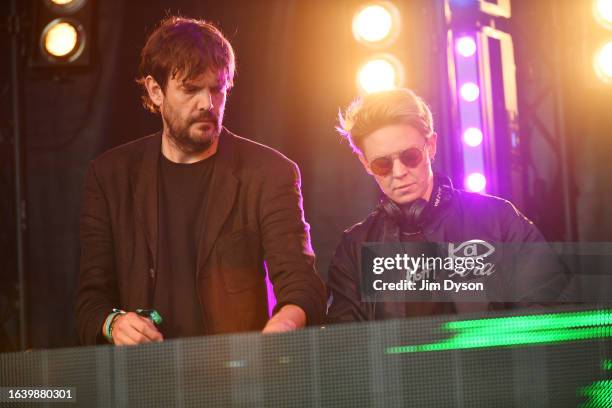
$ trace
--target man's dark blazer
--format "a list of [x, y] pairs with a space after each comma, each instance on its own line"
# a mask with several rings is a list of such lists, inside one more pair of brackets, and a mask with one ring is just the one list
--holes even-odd
[[[310, 243], [309, 227], [303, 216], [299, 169], [297, 165], [275, 150], [232, 134], [223, 129], [220, 138], [206, 206], [206, 213], [198, 245], [197, 270], [194, 274], [194, 283], [198, 288], [205, 332], [209, 334], [261, 330], [268, 319], [264, 260], [278, 301], [275, 311], [287, 304], [295, 304], [305, 311], [308, 324], [319, 324], [325, 312], [326, 291], [314, 267], [314, 255]], [[101, 331], [104, 320], [114, 307], [130, 311], [151, 307], [151, 292], [157, 269], [156, 254], [165, 248], [158, 248], [158, 163], [161, 147], [161, 132], [109, 150], [91, 163], [85, 180], [80, 223], [81, 257], [79, 281], [76, 298], [76, 323], [81, 342], [89, 345], [104, 342]]]

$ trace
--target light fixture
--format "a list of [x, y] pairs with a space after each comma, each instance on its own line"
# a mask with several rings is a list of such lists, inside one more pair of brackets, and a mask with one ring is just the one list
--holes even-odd
[[37, 69], [50, 69], [57, 73], [71, 67], [81, 69], [91, 65], [93, 52], [92, 47], [95, 42], [95, 24], [94, 20], [95, 0], [34, 0], [33, 5], [34, 9], [30, 32], [31, 36], [31, 42], [28, 66]]
[[612, 29], [612, 0], [596, 0], [593, 4], [593, 12], [596, 20], [603, 26], [608, 29]]
[[458, 39], [456, 43], [456, 49], [459, 54], [464, 57], [468, 57], [472, 56], [476, 53], [476, 49], [477, 49], [475, 40], [470, 36], [463, 36]]
[[465, 180], [465, 185], [468, 190], [474, 192], [481, 192], [485, 190], [486, 184], [486, 180], [485, 176], [481, 173], [472, 173], [467, 176]]
[[595, 56], [593, 62], [593, 66], [596, 74], [598, 78], [602, 81], [606, 83], [612, 83], [612, 41], [609, 41], [596, 51]]
[[465, 144], [471, 147], [475, 147], [480, 146], [483, 140], [483, 134], [481, 130], [475, 127], [468, 127], [463, 134], [463, 140]]
[[396, 7], [391, 3], [386, 1], [382, 1], [365, 5], [358, 10], [353, 19], [352, 27], [354, 36], [357, 41], [369, 46], [382, 46], [387, 45], [394, 40], [399, 32], [399, 13]]
[[396, 58], [388, 54], [384, 55], [375, 57], [362, 65], [358, 71], [357, 76], [357, 83], [358, 87], [362, 93], [370, 93], [379, 91], [395, 89], [403, 85], [403, 68], [401, 64]]
[[87, 0], [44, 0], [47, 6], [52, 9], [56, 12], [73, 13], [77, 11], [84, 6]]
[[460, 94], [463, 99], [468, 102], [473, 102], [477, 100], [479, 96], [480, 92], [479, 88], [475, 83], [471, 82], [467, 82], [460, 87]]
[[75, 22], [63, 19], [56, 19], [48, 24], [42, 31], [40, 42], [42, 50], [49, 59], [54, 60], [73, 60], [78, 57], [83, 48], [85, 41], [83, 29], [78, 27]]

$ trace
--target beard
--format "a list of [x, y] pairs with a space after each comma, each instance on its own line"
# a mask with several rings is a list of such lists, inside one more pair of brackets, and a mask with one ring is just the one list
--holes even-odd
[[[182, 151], [186, 153], [191, 153], [207, 151], [219, 137], [221, 130], [221, 119], [211, 111], [204, 111], [193, 117], [190, 117], [186, 120], [181, 120], [178, 114], [167, 104], [166, 108], [162, 114], [163, 121], [166, 125], [167, 135], [172, 142]], [[198, 134], [193, 136], [190, 131], [194, 125], [199, 128], [194, 131]], [[202, 129], [203, 123], [206, 127]]]

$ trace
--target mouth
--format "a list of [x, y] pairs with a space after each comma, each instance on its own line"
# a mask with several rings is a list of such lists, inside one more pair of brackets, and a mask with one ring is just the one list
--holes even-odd
[[193, 124], [197, 126], [198, 125], [206, 127], [213, 127], [215, 126], [215, 122], [206, 120], [204, 121], [195, 121]]
[[416, 183], [409, 183], [411, 184], [407, 184], [403, 185], [393, 188], [393, 191], [396, 192], [402, 192], [410, 190], [410, 189], [416, 185]]

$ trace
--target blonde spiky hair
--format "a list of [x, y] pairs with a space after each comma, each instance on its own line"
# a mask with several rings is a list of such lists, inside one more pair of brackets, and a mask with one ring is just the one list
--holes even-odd
[[336, 129], [349, 143], [354, 152], [362, 153], [362, 140], [371, 133], [385, 126], [396, 124], [408, 124], [417, 129], [424, 137], [429, 138], [433, 131], [433, 121], [431, 111], [425, 102], [411, 90], [404, 88], [372, 93], [355, 99], [346, 109], [343, 114], [339, 110], [338, 117], [338, 125]]

